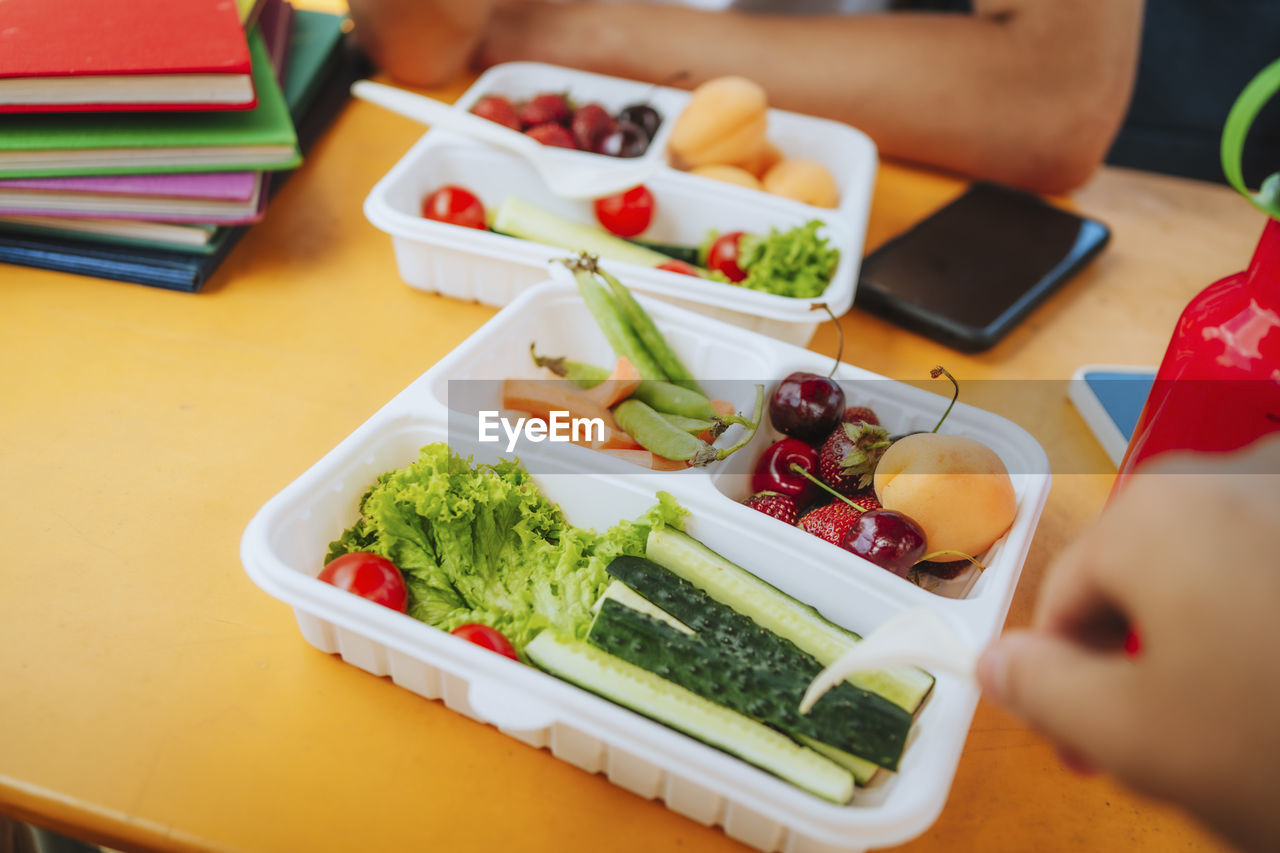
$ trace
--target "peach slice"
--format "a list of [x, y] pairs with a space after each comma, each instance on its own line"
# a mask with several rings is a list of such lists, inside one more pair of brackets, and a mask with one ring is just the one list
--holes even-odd
[[[900, 511], [915, 520], [925, 532], [929, 553], [944, 550], [962, 552], [976, 557], [984, 552], [1009, 529], [1017, 510], [1015, 494], [1007, 469], [997, 454], [980, 441], [955, 435], [922, 433], [905, 436], [887, 449], [878, 464], [874, 476], [874, 490], [885, 508]], [[956, 554], [938, 557], [939, 562], [964, 559]]]

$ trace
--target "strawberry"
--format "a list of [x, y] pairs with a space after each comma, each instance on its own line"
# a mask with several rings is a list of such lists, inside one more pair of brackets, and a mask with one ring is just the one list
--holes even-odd
[[821, 479], [841, 494], [850, 495], [871, 485], [873, 475], [880, 458], [891, 443], [887, 432], [882, 426], [862, 421], [854, 423], [841, 423], [825, 440], [819, 453], [819, 472]]
[[529, 128], [525, 133], [542, 144], [557, 147], [576, 149], [577, 146], [570, 132], [561, 125], [553, 123], [543, 123]]
[[761, 491], [753, 495], [746, 501], [745, 505], [790, 525], [796, 525], [798, 511], [796, 503], [790, 496], [770, 491]]
[[861, 513], [841, 500], [812, 510], [799, 519], [798, 527], [833, 544], [838, 545]]
[[870, 408], [863, 406], [853, 406], [846, 409], [842, 418], [842, 422], [847, 423], [855, 423], [860, 421], [873, 425], [880, 425], [881, 423], [875, 412]]
[[564, 94], [556, 93], [544, 93], [534, 97], [517, 108], [519, 118], [526, 128], [546, 123], [567, 124], [571, 116], [571, 109]]
[[521, 130], [522, 126], [514, 107], [506, 97], [492, 95], [480, 99], [472, 108], [471, 112], [476, 115], [496, 122], [517, 131]]

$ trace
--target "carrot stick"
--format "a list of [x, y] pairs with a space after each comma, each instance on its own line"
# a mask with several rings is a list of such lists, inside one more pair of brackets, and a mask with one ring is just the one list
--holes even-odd
[[608, 408], [627, 398], [639, 387], [642, 377], [632, 362], [625, 357], [619, 357], [610, 375], [602, 383], [581, 393], [587, 397]]
[[654, 454], [647, 450], [604, 449], [601, 451], [612, 456], [645, 468], [660, 471], [673, 471], [686, 469], [689, 465], [683, 461], [669, 460]]

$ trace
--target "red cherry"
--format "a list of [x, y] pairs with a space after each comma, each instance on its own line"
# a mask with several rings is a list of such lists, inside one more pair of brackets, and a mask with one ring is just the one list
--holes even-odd
[[798, 439], [784, 438], [767, 448], [757, 461], [752, 478], [752, 493], [770, 491], [789, 496], [802, 505], [812, 502], [821, 491], [813, 482], [791, 469], [791, 465], [795, 464], [816, 476], [818, 468], [818, 453], [813, 447]]
[[924, 533], [917, 523], [905, 514], [891, 510], [880, 509], [866, 512], [859, 516], [840, 543], [841, 547], [901, 577], [907, 577], [909, 570], [926, 554], [926, 541]]
[[774, 427], [784, 434], [810, 442], [822, 442], [840, 422], [845, 410], [845, 397], [842, 388], [831, 378], [807, 372], [794, 372], [779, 383], [770, 400], [770, 417]]

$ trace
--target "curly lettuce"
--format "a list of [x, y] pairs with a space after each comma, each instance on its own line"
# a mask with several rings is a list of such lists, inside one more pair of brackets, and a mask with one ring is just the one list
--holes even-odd
[[[816, 232], [825, 224], [818, 220], [811, 220], [803, 225], [784, 231], [772, 227], [768, 235], [745, 234], [740, 240], [737, 263], [746, 274], [746, 278], [738, 282], [737, 286], [784, 296], [809, 299], [821, 296], [831, 281], [840, 259], [840, 251], [829, 244], [829, 240]], [[706, 267], [708, 249], [719, 234], [713, 231], [700, 249], [701, 264]], [[725, 282], [730, 280], [721, 273], [712, 271], [709, 277]]]
[[541, 630], [552, 627], [567, 635], [584, 638], [592, 617], [591, 608], [610, 581], [605, 568], [617, 555], [643, 556], [649, 530], [668, 525], [681, 529], [685, 510], [668, 494], [659, 492], [657, 504], [640, 520], [621, 522], [603, 533], [569, 525], [559, 508], [540, 492], [529, 474], [514, 460], [475, 465], [453, 453], [445, 443], [423, 446], [418, 459], [405, 468], [381, 475], [361, 499], [359, 520], [331, 544], [326, 562], [351, 551], [368, 551], [386, 557], [400, 568], [409, 591], [409, 615], [446, 631], [471, 621], [488, 625], [503, 633], [519, 652]]

